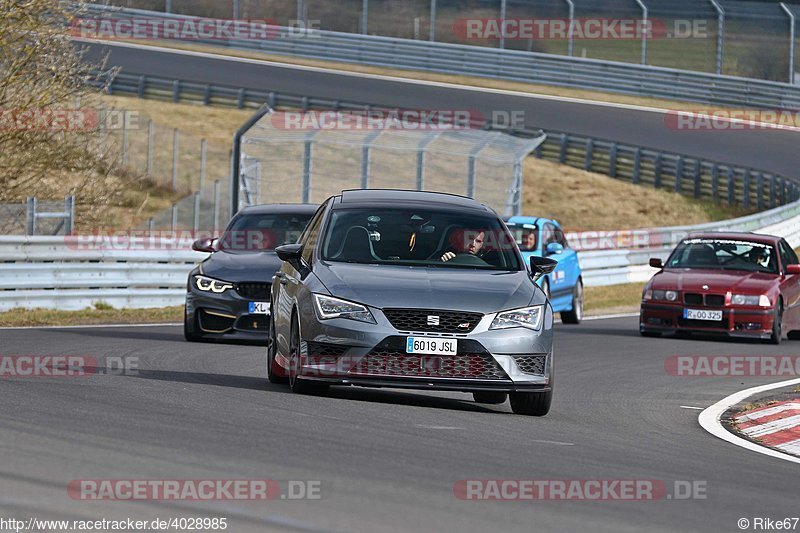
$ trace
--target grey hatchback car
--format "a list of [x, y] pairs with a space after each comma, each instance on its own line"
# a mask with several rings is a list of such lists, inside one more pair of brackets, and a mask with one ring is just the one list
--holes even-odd
[[289, 384], [293, 392], [325, 392], [330, 384], [468, 392], [480, 403], [501, 404], [509, 397], [513, 413], [542, 416], [549, 412], [553, 391], [553, 310], [542, 291], [534, 279], [553, 270], [556, 261], [532, 256], [529, 269], [505, 224], [492, 209], [472, 199], [450, 194], [391, 190], [351, 190], [330, 198], [321, 205], [296, 244], [284, 245], [275, 250], [283, 261], [271, 289], [270, 339], [266, 360], [269, 381]]

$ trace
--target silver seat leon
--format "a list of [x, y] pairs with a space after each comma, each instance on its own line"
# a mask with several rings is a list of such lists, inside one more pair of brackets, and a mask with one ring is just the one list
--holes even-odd
[[288, 383], [292, 391], [322, 393], [331, 385], [404, 388], [472, 393], [476, 402], [499, 405], [509, 399], [514, 413], [541, 416], [548, 413], [553, 395], [553, 310], [542, 291], [534, 279], [553, 270], [556, 261], [532, 256], [530, 266], [524, 263], [516, 243], [500, 217], [492, 209], [472, 199], [448, 194], [390, 190], [351, 190], [330, 198], [321, 205], [297, 242], [275, 249], [283, 262], [271, 286], [270, 336], [266, 365], [270, 382]]

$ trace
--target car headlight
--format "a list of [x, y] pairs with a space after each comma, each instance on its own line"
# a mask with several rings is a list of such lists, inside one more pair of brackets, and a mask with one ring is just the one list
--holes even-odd
[[489, 329], [504, 329], [516, 327], [522, 327], [534, 330], [540, 329], [544, 312], [544, 305], [535, 306], [511, 310], [498, 313], [492, 322]]
[[198, 289], [205, 292], [222, 293], [233, 288], [233, 284], [199, 275], [195, 276], [195, 284]]
[[771, 305], [768, 295], [753, 295], [733, 294], [730, 302], [734, 305], [751, 306], [755, 306], [770, 307]]
[[317, 311], [320, 319], [344, 318], [368, 323], [377, 324], [372, 314], [366, 306], [352, 302], [328, 296], [318, 294], [314, 294], [314, 299]]
[[674, 302], [678, 300], [679, 293], [677, 291], [667, 290], [646, 290], [644, 297], [645, 300], [650, 300], [669, 301]]

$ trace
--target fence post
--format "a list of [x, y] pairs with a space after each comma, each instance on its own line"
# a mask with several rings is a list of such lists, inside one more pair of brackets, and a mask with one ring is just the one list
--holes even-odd
[[505, 26], [504, 22], [506, 18], [507, 8], [507, 0], [500, 0], [500, 21], [501, 29], [499, 43], [499, 48], [504, 50], [505, 46], [505, 33], [503, 29]]
[[366, 35], [368, 34], [368, 6], [369, 0], [363, 0], [362, 3], [361, 31], [361, 34]]
[[592, 171], [593, 158], [594, 142], [593, 138], [589, 138], [586, 143], [586, 150], [584, 168], [587, 171]]
[[363, 140], [362, 148], [361, 167], [361, 188], [365, 189], [369, 188], [370, 163], [370, 159], [372, 144], [377, 137], [382, 133], [382, 129], [378, 129], [370, 134]]
[[302, 203], [309, 203], [310, 201], [311, 178], [312, 166], [312, 156], [313, 138], [314, 134], [313, 132], [306, 136], [304, 144], [303, 166], [302, 189]]
[[171, 13], [172, 11], [172, 0], [165, 0], [165, 12], [167, 13]]
[[682, 192], [682, 183], [684, 167], [684, 161], [683, 156], [678, 156], [676, 163], [675, 172], [675, 181], [674, 188], [675, 192]]
[[177, 180], [178, 164], [179, 142], [179, 130], [175, 127], [173, 130], [173, 150], [172, 173], [172, 190], [175, 191], [177, 190]]
[[634, 163], [632, 181], [635, 184], [639, 184], [641, 179], [640, 173], [641, 171], [641, 162], [642, 150], [640, 147], [636, 147], [634, 155]]
[[214, 190], [213, 197], [214, 195], [213, 216], [213, 229], [215, 233], [219, 228], [220, 206], [220, 181], [215, 179], [214, 186]]
[[239, 18], [239, 0], [233, 0], [233, 5], [232, 9], [233, 13], [233, 17], [231, 17], [235, 20]]
[[202, 190], [204, 187], [206, 175], [206, 163], [207, 143], [206, 139], [202, 137], [201, 142], [201, 147], [200, 170], [200, 175], [199, 190]]
[[572, 57], [574, 53], [574, 20], [575, 8], [573, 0], [565, 0], [568, 5], [569, 10], [569, 14], [568, 45], [568, 56]]
[[152, 235], [154, 231], [154, 220], [152, 217], [148, 219], [148, 235]]
[[609, 150], [609, 176], [613, 178], [617, 178], [617, 157], [618, 147], [616, 143], [613, 143]]
[[177, 227], [178, 217], [177, 204], [172, 204], [171, 211], [171, 229], [173, 232], [176, 231]]
[[36, 211], [37, 201], [35, 197], [28, 197], [26, 201], [26, 235], [30, 236], [35, 235], [36, 229]]
[[65, 213], [67, 213], [67, 217], [65, 221], [64, 228], [64, 235], [70, 235], [73, 233], [75, 225], [75, 210], [74, 208], [75, 204], [73, 195], [67, 195], [65, 198]]
[[430, 9], [430, 16], [429, 39], [433, 43], [435, 40], [435, 32], [437, 13], [437, 0], [431, 0]]
[[794, 13], [788, 8], [784, 2], [780, 2], [780, 6], [789, 17], [790, 21], [790, 40], [789, 63], [789, 83], [794, 85], [795, 73], [794, 62], [795, 64], [796, 26], [796, 21]]
[[716, 46], [716, 74], [722, 74], [723, 64], [724, 37], [725, 19], [725, 11], [717, 1], [718, 0], [710, 0], [710, 2], [717, 12], [718, 18], [718, 32]]
[[122, 164], [127, 166], [128, 160], [128, 150], [129, 134], [128, 129], [127, 120], [124, 117], [122, 127]]
[[693, 180], [694, 178], [694, 198], [700, 198], [702, 193], [701, 184], [701, 175], [702, 171], [701, 162], [699, 158], [695, 161]]
[[649, 32], [647, 31], [648, 27], [648, 9], [642, 0], [635, 0], [636, 2], [642, 10], [642, 27], [645, 31], [643, 31], [641, 49], [641, 64], [647, 64], [647, 41]]
[[146, 173], [147, 176], [152, 176], [153, 162], [153, 152], [154, 144], [153, 146], [154, 136], [154, 126], [152, 120], [148, 120], [147, 133], [147, 150]]
[[193, 212], [193, 231], [196, 232], [199, 230], [199, 221], [200, 215], [201, 201], [200, 192], [198, 191], [194, 193]]

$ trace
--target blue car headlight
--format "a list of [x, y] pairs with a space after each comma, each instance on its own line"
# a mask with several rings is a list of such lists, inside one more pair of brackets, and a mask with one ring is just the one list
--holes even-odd
[[195, 286], [200, 290], [205, 292], [222, 293], [233, 288], [233, 284], [200, 275], [195, 275]]
[[533, 330], [539, 330], [541, 326], [544, 313], [544, 305], [534, 306], [511, 310], [498, 313], [490, 326], [490, 330], [504, 329], [516, 327], [522, 327]]
[[353, 302], [319, 294], [314, 294], [315, 305], [318, 315], [321, 320], [336, 318], [344, 318], [373, 324], [377, 323], [372, 314], [366, 306]]

